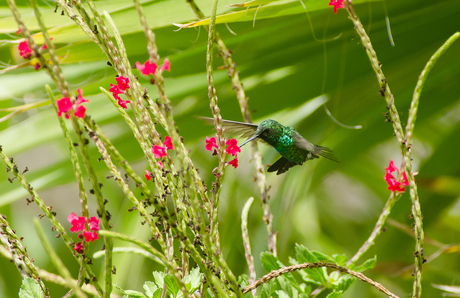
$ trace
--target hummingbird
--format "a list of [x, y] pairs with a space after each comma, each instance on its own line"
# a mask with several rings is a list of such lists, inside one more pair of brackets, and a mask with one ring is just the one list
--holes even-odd
[[[240, 148], [251, 141], [262, 141], [270, 145], [281, 154], [281, 158], [269, 167], [267, 171], [272, 172], [277, 171], [277, 175], [283, 174], [292, 167], [298, 165], [302, 165], [305, 161], [318, 158], [321, 156], [336, 162], [340, 162], [334, 155], [331, 149], [313, 144], [301, 136], [293, 127], [285, 126], [274, 120], [269, 119], [262, 121], [259, 125], [228, 120], [223, 120], [223, 127], [229, 132], [248, 138], [239, 146]], [[214, 120], [213, 118], [200, 117], [208, 124], [213, 124]]]

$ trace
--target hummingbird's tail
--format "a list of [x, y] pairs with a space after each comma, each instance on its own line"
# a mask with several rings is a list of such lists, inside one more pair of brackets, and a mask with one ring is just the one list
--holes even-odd
[[334, 156], [333, 152], [330, 148], [321, 146], [315, 145], [314, 150], [314, 154], [319, 155], [323, 157], [338, 163], [340, 163], [340, 162], [337, 157]]

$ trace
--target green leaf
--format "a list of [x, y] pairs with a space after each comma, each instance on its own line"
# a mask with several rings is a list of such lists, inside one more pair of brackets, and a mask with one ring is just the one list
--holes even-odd
[[158, 288], [158, 287], [154, 282], [150, 281], [146, 281], [143, 286], [144, 289], [146, 294], [149, 298], [152, 298], [155, 292]]
[[261, 259], [262, 265], [264, 268], [264, 269], [268, 271], [277, 270], [281, 268], [279, 261], [277, 257], [267, 252], [262, 252], [261, 255]]
[[262, 289], [260, 294], [260, 298], [271, 298], [273, 293], [275, 292], [276, 288], [275, 284], [273, 280], [270, 281], [270, 282], [263, 284]]
[[281, 290], [277, 290], [279, 291], [276, 291], [276, 295], [277, 294], [279, 298], [294, 298], [297, 296], [292, 296], [288, 295], [285, 291]]
[[42, 298], [44, 297], [44, 293], [39, 283], [34, 279], [29, 277], [26, 277], [22, 280], [22, 284], [19, 291], [19, 298]]
[[[307, 269], [301, 270], [306, 273], [306, 276], [303, 276], [304, 280], [318, 285], [327, 285], [327, 276], [323, 268], [314, 268], [312, 269]], [[312, 263], [319, 262], [316, 256], [312, 253], [305, 247], [302, 245], [296, 244], [296, 260], [300, 263]]]
[[153, 274], [155, 284], [160, 288], [163, 288], [165, 275], [167, 275], [163, 272], [155, 271], [151, 274]]
[[337, 284], [337, 290], [341, 292], [345, 292], [352, 284], [356, 279], [356, 278], [350, 275], [343, 275], [339, 277]]
[[354, 268], [353, 270], [357, 272], [363, 272], [367, 270], [372, 269], [375, 267], [377, 260], [377, 256], [374, 256], [374, 258], [366, 260], [363, 264]]
[[200, 267], [195, 267], [188, 273], [184, 276], [183, 280], [186, 285], [187, 289], [190, 293], [193, 293], [200, 287], [203, 276], [202, 272], [201, 274], [199, 268]]
[[173, 298], [177, 297], [177, 293], [179, 292], [179, 288], [176, 283], [173, 276], [171, 274], [167, 274], [164, 278], [164, 282], [166, 285], [167, 290], [170, 292]]
[[326, 298], [337, 298], [341, 296], [343, 292], [341, 291], [338, 292], [334, 291], [333, 292], [329, 294]]
[[346, 266], [346, 264], [348, 260], [347, 256], [344, 254], [335, 254], [331, 256], [334, 258], [335, 262], [338, 266]]
[[133, 298], [146, 298], [148, 297], [144, 294], [140, 292], [132, 290], [126, 290], [125, 289], [124, 294], [128, 296], [126, 297]]
[[334, 258], [330, 256], [320, 252], [316, 251], [311, 251], [311, 253], [315, 256], [317, 260], [323, 262], [327, 262], [336, 264], [336, 262]]

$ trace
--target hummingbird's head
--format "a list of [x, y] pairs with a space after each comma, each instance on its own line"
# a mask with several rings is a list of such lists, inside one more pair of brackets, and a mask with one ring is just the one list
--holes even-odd
[[282, 125], [276, 121], [274, 120], [268, 119], [259, 124], [255, 133], [255, 134], [248, 139], [239, 146], [240, 147], [241, 147], [247, 143], [258, 138], [263, 140], [270, 144], [271, 144], [270, 140], [274, 138], [276, 138], [277, 135], [282, 132]]

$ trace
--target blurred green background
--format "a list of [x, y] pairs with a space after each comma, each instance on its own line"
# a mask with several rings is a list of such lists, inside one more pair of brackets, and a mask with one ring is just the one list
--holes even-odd
[[[278, 233], [278, 256], [286, 265], [296, 243], [329, 254], [345, 254], [350, 258], [369, 236], [389, 194], [384, 179], [384, 169], [392, 158], [399, 167], [401, 155], [390, 124], [385, 122], [386, 103], [380, 95], [376, 79], [362, 45], [344, 9], [335, 14], [326, 0], [304, 0], [306, 11], [300, 2], [284, 0], [260, 7], [254, 19], [255, 8], [251, 8], [241, 20], [217, 25], [217, 30], [232, 53], [244, 85], [255, 124], [269, 118], [294, 127], [309, 141], [332, 148], [342, 163], [337, 164], [325, 159], [310, 161], [281, 175], [267, 174], [274, 228]], [[457, 41], [441, 58], [431, 72], [422, 92], [413, 141], [413, 166], [418, 184], [426, 237], [436, 240], [425, 244], [425, 256], [429, 257], [444, 245], [460, 243], [460, 156], [457, 151], [460, 146], [460, 42]], [[355, 8], [372, 41], [392, 91], [404, 126], [417, 78], [431, 55], [454, 33], [460, 30], [460, 3], [456, 0], [388, 1], [354, 1]], [[145, 10], [154, 33], [161, 57], [171, 60], [171, 73], [165, 73], [166, 91], [174, 106], [175, 119], [193, 160], [208, 185], [213, 181], [212, 169], [217, 165], [217, 159], [204, 149], [205, 137], [215, 133], [194, 116], [210, 116], [206, 85], [205, 60], [207, 34], [204, 28], [178, 29], [170, 24], [196, 21], [186, 1], [145, 1]], [[67, 214], [80, 211], [77, 189], [66, 147], [53, 108], [49, 105], [26, 111], [0, 123], [0, 142], [5, 153], [14, 159], [21, 169], [27, 166], [30, 171], [25, 175], [47, 204], [51, 205], [63, 224], [67, 224]], [[69, 18], [53, 13], [54, 3], [41, 1], [43, 13], [72, 92], [81, 87], [88, 100], [87, 111], [140, 174], [147, 168], [141, 150], [126, 125], [99, 89], [115, 82], [115, 73], [97, 46], [89, 42]], [[238, 169], [227, 169], [223, 187], [220, 209], [220, 236], [225, 258], [236, 275], [247, 273], [241, 236], [240, 216], [243, 205], [251, 195], [256, 199], [250, 211], [249, 229], [258, 278], [265, 274], [258, 256], [267, 249], [267, 241], [249, 147], [243, 147]], [[415, 241], [396, 224], [411, 230], [410, 201], [407, 192], [396, 204], [390, 217], [392, 222], [361, 261], [377, 255], [377, 267], [365, 274], [401, 297], [408, 297], [412, 290]], [[0, 170], [0, 213], [6, 214], [12, 226], [22, 237], [37, 266], [55, 273], [39, 242], [32, 224], [32, 218], [38, 216], [40, 210], [34, 205], [26, 205], [27, 194], [15, 180], [11, 185], [6, 179], [12, 175]], [[44, 84], [53, 84], [44, 72], [27, 67], [0, 73], [0, 109], [47, 99]], [[104, 163], [97, 163], [98, 152], [92, 143], [91, 150], [113, 218], [114, 230], [144, 239], [150, 236], [137, 214], [127, 212], [131, 205], [113, 181], [104, 179], [109, 173]], [[95, 2], [98, 7], [109, 11], [122, 33], [131, 64], [147, 60], [146, 42], [131, 2], [124, 0]], [[459, 255], [455, 245], [423, 266], [423, 296], [438, 297], [442, 294], [432, 284], [459, 285], [460, 277]], [[115, 255], [114, 261], [117, 271], [113, 281], [123, 288], [141, 290], [143, 282], [152, 279], [152, 270], [162, 270], [155, 263], [135, 255]], [[15, 32], [17, 28], [5, 1], [0, 0], [0, 58], [3, 68], [26, 62], [18, 57]], [[225, 70], [216, 70], [224, 63], [215, 56], [215, 80], [222, 116], [226, 119], [242, 121], [237, 100]], [[22, 278], [13, 263], [0, 257], [0, 297], [16, 297]], [[75, 278], [78, 266], [60, 240], [54, 237], [50, 224], [43, 219], [50, 240]], [[385, 297], [367, 284], [357, 282], [342, 297]], [[28, 1], [16, 1], [30, 30], [37, 31]], [[277, 151], [262, 144], [261, 148], [264, 164], [270, 164], [278, 158]], [[349, 129], [337, 124], [327, 115], [323, 103], [338, 121], [349, 126], [362, 125], [362, 129]], [[65, 288], [48, 283], [53, 297], [65, 295]], [[231, 11], [227, 6], [235, 0], [219, 1], [219, 14]], [[209, 16], [211, 1], [201, 0], [196, 3]], [[139, 80], [155, 95], [155, 87], [139, 75]], [[101, 258], [93, 261], [96, 273], [100, 268]], [[392, 45], [388, 34], [387, 17], [391, 25]], [[89, 214], [96, 215], [94, 199]], [[100, 243], [92, 246], [95, 252], [102, 247]], [[9, 114], [0, 111], [0, 118]], [[115, 241], [115, 246], [127, 245]]]

